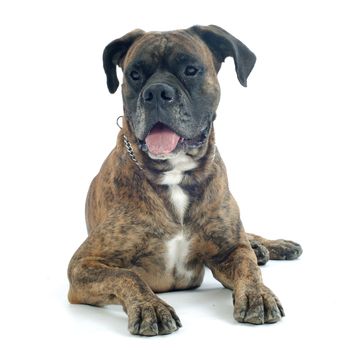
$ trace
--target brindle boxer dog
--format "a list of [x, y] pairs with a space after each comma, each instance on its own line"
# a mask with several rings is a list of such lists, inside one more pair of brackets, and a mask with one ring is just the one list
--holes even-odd
[[124, 105], [123, 127], [118, 136], [117, 145], [105, 161], [91, 185], [86, 202], [86, 218], [89, 235], [74, 255], [69, 266], [69, 302], [97, 305], [121, 304], [128, 315], [128, 325], [130, 333], [149, 336], [172, 333], [182, 326], [173, 308], [158, 297], [155, 293], [200, 287], [206, 265], [217, 280], [233, 291], [234, 317], [237, 321], [255, 324], [274, 323], [285, 314], [278, 299], [263, 283], [258, 263], [263, 264], [269, 259], [296, 259], [302, 252], [300, 245], [286, 240], [268, 240], [245, 232], [241, 222], [237, 204], [229, 191], [225, 167], [215, 144], [213, 124], [220, 95], [217, 74], [223, 61], [229, 56], [234, 58], [238, 80], [244, 87], [256, 60], [255, 55], [241, 42], [218, 26], [194, 26], [188, 29], [168, 32], [148, 32], [135, 30], [110, 43], [104, 50], [103, 60], [109, 91], [114, 94], [119, 84], [116, 74], [116, 64], [122, 68], [124, 75], [122, 90]]

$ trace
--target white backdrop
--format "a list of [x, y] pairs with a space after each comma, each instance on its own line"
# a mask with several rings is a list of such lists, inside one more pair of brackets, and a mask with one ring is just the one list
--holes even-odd
[[[199, 2], [195, 1], [2, 1], [0, 5], [0, 128], [1, 176], [0, 187], [1, 223], [1, 332], [0, 345], [2, 349], [58, 349], [76, 346], [83, 349], [137, 347], [152, 349], [194, 346], [206, 348], [221, 345], [229, 348], [262, 349], [281, 347], [289, 349], [326, 346], [342, 350], [350, 346], [346, 334], [349, 315], [349, 259], [348, 254], [350, 177], [349, 156], [349, 86], [350, 82], [349, 13], [346, 1], [299, 1], [261, 0]], [[85, 237], [84, 202], [89, 183], [114, 145], [117, 133], [116, 118], [122, 111], [120, 90], [114, 96], [108, 93], [102, 66], [102, 50], [110, 41], [137, 27], [147, 30], [166, 30], [189, 27], [194, 24], [217, 24], [241, 39], [258, 57], [256, 66], [248, 80], [248, 89], [241, 87], [236, 78], [232, 58], [227, 59], [219, 74], [222, 94], [216, 125], [217, 143], [227, 166], [231, 188], [239, 204], [246, 230], [270, 237], [292, 239], [303, 244], [304, 254], [297, 262], [271, 262], [262, 270], [265, 281], [283, 301], [287, 316], [279, 324], [257, 327], [239, 324], [233, 320], [230, 292], [222, 288], [208, 273], [203, 288], [196, 291], [169, 293], [161, 296], [175, 307], [185, 327], [172, 335], [153, 338], [132, 337], [127, 333], [126, 317], [119, 306], [104, 308], [69, 305], [66, 299], [67, 288], [66, 269], [70, 257]]]

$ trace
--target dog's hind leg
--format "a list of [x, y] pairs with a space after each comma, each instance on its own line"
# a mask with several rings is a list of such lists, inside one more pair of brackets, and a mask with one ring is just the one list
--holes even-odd
[[253, 249], [257, 257], [259, 265], [264, 265], [269, 259], [274, 260], [293, 260], [298, 258], [303, 252], [302, 248], [299, 244], [292, 241], [280, 239], [276, 240], [270, 240], [254, 234], [247, 233], [248, 238]]

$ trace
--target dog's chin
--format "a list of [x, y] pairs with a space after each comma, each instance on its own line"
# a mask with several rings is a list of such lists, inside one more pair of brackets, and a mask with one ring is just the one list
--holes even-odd
[[152, 152], [147, 151], [146, 153], [148, 156], [150, 158], [154, 160], [169, 160], [173, 159], [177, 157], [181, 154], [185, 152], [182, 151], [176, 152], [174, 151], [168, 154], [163, 154], [157, 155], [150, 153]]

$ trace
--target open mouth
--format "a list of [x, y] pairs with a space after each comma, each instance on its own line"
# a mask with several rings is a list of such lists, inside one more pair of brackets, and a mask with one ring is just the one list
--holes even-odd
[[204, 144], [207, 138], [210, 129], [210, 125], [201, 132], [199, 136], [192, 139], [186, 139], [177, 134], [163, 123], [157, 123], [151, 130], [146, 137], [144, 141], [140, 141], [140, 147], [143, 151], [147, 152], [148, 151], [152, 154], [156, 156], [166, 155], [170, 154], [176, 150], [181, 148], [184, 149], [190, 149], [199, 147]]

